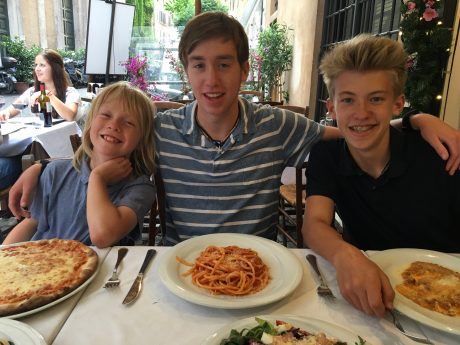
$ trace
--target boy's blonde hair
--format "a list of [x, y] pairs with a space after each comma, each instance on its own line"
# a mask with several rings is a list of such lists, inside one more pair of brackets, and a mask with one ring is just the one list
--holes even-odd
[[388, 38], [373, 36], [369, 34], [361, 34], [353, 38], [338, 44], [325, 54], [319, 67], [330, 96], [334, 97], [335, 90], [334, 86], [336, 78], [342, 73], [346, 71], [364, 72], [373, 71], [379, 71], [383, 70], [391, 73], [393, 77], [393, 82], [394, 94], [397, 96], [403, 94], [404, 86], [407, 78], [406, 67], [407, 55], [403, 48], [401, 43]]
[[130, 156], [130, 160], [133, 167], [133, 175], [136, 177], [145, 174], [149, 176], [154, 173], [154, 154], [155, 150], [154, 145], [154, 122], [155, 110], [152, 102], [143, 91], [133, 86], [127, 82], [117, 82], [101, 89], [101, 91], [93, 101], [87, 116], [86, 122], [82, 137], [82, 144], [74, 155], [73, 164], [76, 169], [80, 170], [82, 161], [86, 156], [90, 165], [93, 149], [93, 145], [90, 139], [90, 131], [93, 118], [98, 114], [101, 105], [111, 100], [116, 100], [120, 101], [124, 109], [138, 118], [139, 122], [141, 138], [137, 146]]

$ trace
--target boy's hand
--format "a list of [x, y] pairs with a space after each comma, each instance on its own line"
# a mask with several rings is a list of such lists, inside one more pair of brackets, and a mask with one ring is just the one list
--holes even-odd
[[353, 306], [371, 316], [384, 317], [386, 309], [392, 309], [395, 295], [388, 278], [378, 266], [361, 253], [341, 260], [336, 266], [337, 279], [341, 294]]
[[[447, 160], [446, 169], [452, 176], [460, 167], [460, 131], [453, 128], [434, 116], [426, 114], [419, 114], [412, 116], [411, 121], [412, 125], [420, 130], [422, 136], [436, 151], [442, 159]], [[419, 119], [425, 119], [422, 121]], [[445, 144], [448, 149], [444, 146]]]
[[92, 170], [91, 174], [96, 174], [103, 180], [106, 185], [111, 185], [121, 181], [130, 175], [132, 171], [132, 167], [130, 162], [127, 158], [121, 157], [117, 157], [119, 158], [112, 159], [101, 164]]

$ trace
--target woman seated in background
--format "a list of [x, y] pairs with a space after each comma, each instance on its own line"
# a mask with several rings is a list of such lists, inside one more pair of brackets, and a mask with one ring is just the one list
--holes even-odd
[[[73, 87], [69, 78], [64, 68], [63, 60], [59, 53], [50, 49], [46, 49], [35, 57], [35, 65], [33, 73], [34, 81], [34, 85], [28, 89], [17, 99], [12, 103], [24, 103], [30, 105], [35, 104], [37, 99], [40, 94], [40, 83], [44, 83], [46, 92], [50, 100], [53, 110], [52, 114], [54, 118], [60, 117], [68, 121], [75, 120], [80, 102], [80, 96], [77, 90]], [[15, 109], [12, 104], [0, 112], [0, 121], [4, 121], [19, 114], [19, 110]]]
[[[28, 105], [32, 105], [37, 103], [37, 99], [40, 94], [40, 83], [44, 83], [46, 92], [49, 97], [53, 109], [52, 114], [54, 118], [60, 117], [68, 121], [74, 121], [77, 114], [80, 103], [80, 96], [78, 91], [73, 87], [64, 67], [63, 59], [59, 53], [50, 49], [46, 49], [35, 57], [35, 65], [33, 73], [34, 81], [34, 85], [26, 90], [21, 96], [16, 99], [13, 103], [24, 103]], [[0, 190], [14, 183], [22, 172], [21, 165], [21, 155], [11, 157], [0, 157]], [[0, 111], [0, 121], [5, 121], [19, 114], [19, 110], [15, 109], [13, 104]]]

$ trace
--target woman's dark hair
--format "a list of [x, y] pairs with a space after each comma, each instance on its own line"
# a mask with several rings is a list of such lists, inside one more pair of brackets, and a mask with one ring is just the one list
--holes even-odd
[[[56, 51], [51, 49], [47, 49], [36, 56], [41, 55], [47, 62], [51, 66], [53, 82], [57, 93], [56, 95], [61, 101], [65, 103], [66, 93], [67, 87], [72, 85], [72, 84], [66, 71], [65, 71], [63, 59], [60, 54]], [[33, 72], [34, 81], [34, 85], [35, 91], [40, 91], [40, 84], [35, 73], [35, 68]], [[53, 117], [60, 117], [53, 108]]]

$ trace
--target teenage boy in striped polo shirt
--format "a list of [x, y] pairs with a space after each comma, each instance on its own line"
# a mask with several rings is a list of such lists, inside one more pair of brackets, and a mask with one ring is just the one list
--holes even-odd
[[[248, 40], [243, 28], [237, 20], [221, 12], [207, 12], [193, 18], [186, 26], [179, 45], [179, 56], [184, 66], [196, 100], [185, 107], [157, 114], [155, 126], [157, 162], [165, 187], [166, 197], [166, 244], [174, 244], [194, 236], [220, 232], [247, 233], [274, 239], [278, 220], [277, 205], [281, 174], [286, 166], [298, 166], [302, 164], [311, 148], [319, 139], [336, 138], [340, 134], [336, 128], [321, 126], [302, 115], [271, 107], [254, 104], [238, 97], [240, 85], [245, 81], [249, 70], [248, 60], [249, 56]], [[432, 142], [442, 147], [437, 135], [454, 138], [450, 143], [452, 153], [460, 151], [460, 135], [437, 119], [428, 115], [424, 121], [423, 116], [413, 117], [413, 126], [426, 123], [424, 127], [433, 138]], [[11, 191], [10, 206], [16, 216], [28, 216], [18, 207], [24, 183], [24, 195], [21, 200], [21, 205], [28, 205], [33, 178], [21, 178]], [[460, 155], [455, 156], [460, 162]]]

